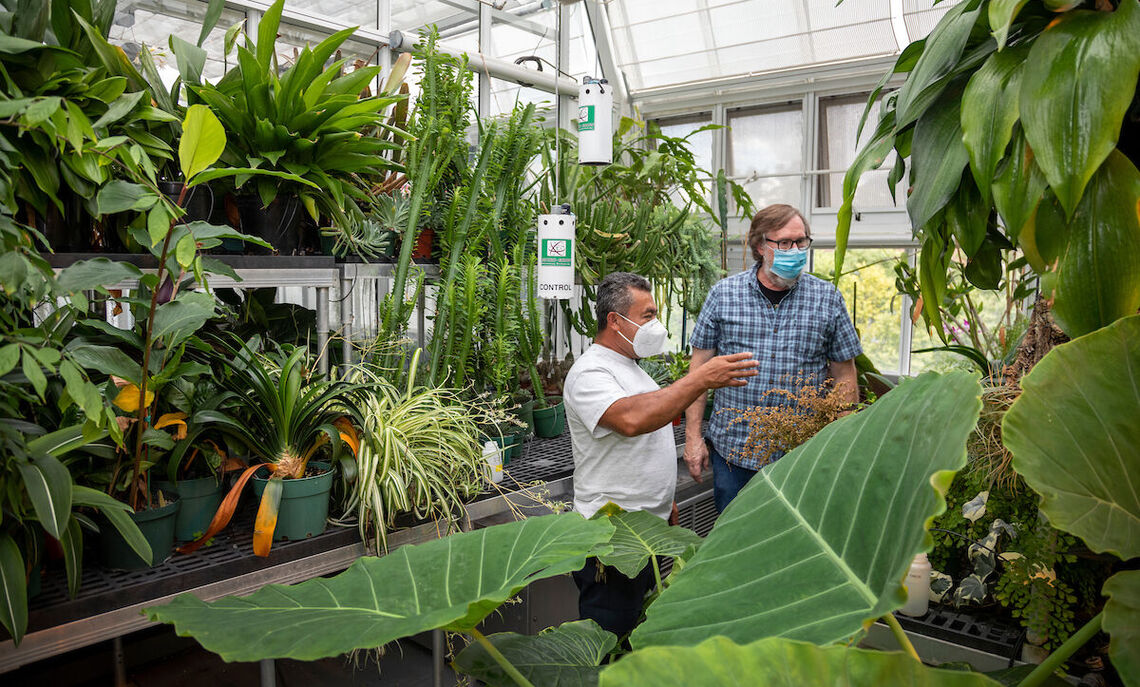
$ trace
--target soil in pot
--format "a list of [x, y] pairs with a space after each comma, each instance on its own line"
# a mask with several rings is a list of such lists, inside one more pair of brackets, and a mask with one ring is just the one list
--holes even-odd
[[239, 195], [234, 197], [240, 226], [236, 228], [243, 232], [265, 240], [274, 247], [274, 252], [254, 244], [247, 246], [249, 253], [264, 255], [271, 254], [290, 255], [302, 253], [302, 221], [303, 207], [297, 196], [277, 196], [268, 207], [264, 207], [258, 195]]
[[137, 525], [151, 547], [153, 564], [146, 562], [135, 552], [112, 525], [105, 520], [100, 523], [99, 550], [100, 563], [105, 567], [113, 569], [134, 570], [143, 569], [161, 564], [173, 553], [174, 533], [180, 503], [176, 494], [162, 492], [167, 502], [164, 506], [151, 508], [128, 514]]
[[176, 520], [174, 537], [178, 541], [192, 541], [206, 531], [223, 498], [223, 486], [220, 480], [212, 476], [202, 478], [184, 479], [177, 482], [158, 481], [155, 485], [165, 493], [177, 493], [181, 503]]
[[[283, 479], [283, 488], [277, 523], [274, 532], [273, 541], [300, 540], [321, 534], [326, 527], [330, 496], [335, 474], [330, 464], [316, 461], [308, 463], [309, 471], [317, 474], [299, 479]], [[264, 467], [252, 477], [254, 493], [259, 501], [268, 481], [269, 473]]]

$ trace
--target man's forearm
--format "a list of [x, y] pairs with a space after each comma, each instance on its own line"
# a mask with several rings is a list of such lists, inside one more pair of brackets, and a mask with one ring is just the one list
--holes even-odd
[[694, 405], [697, 399], [703, 399], [707, 389], [690, 376], [686, 376], [665, 388], [624, 398], [614, 403], [604, 417], [605, 423], [620, 434], [627, 436], [633, 436], [656, 430], [668, 423]]

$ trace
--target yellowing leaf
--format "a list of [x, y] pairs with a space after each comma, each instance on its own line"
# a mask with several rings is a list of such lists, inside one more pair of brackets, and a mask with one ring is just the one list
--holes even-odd
[[186, 438], [187, 434], [187, 425], [185, 421], [187, 417], [186, 413], [182, 412], [176, 412], [172, 413], [166, 413], [160, 416], [154, 426], [156, 429], [160, 429], [171, 426], [176, 426], [173, 436], [174, 440], [181, 440]]
[[188, 182], [192, 177], [206, 169], [218, 160], [225, 148], [226, 142], [225, 130], [217, 118], [207, 106], [199, 104], [189, 107], [183, 123], [183, 133], [179, 146], [179, 161], [184, 180]]
[[[126, 412], [131, 413], [137, 412], [139, 408], [140, 390], [136, 385], [128, 383], [122, 387], [113, 402], [115, 406]], [[148, 390], [146, 394], [145, 405], [150, 405], [154, 398], [154, 393]]]

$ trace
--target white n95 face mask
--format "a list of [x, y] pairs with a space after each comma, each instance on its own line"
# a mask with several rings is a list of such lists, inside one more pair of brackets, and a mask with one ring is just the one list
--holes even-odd
[[662, 353], [665, 348], [665, 343], [668, 336], [668, 331], [659, 319], [655, 318], [641, 325], [618, 313], [622, 318], [639, 328], [632, 341], [627, 338], [619, 330], [619, 334], [625, 340], [632, 345], [635, 355], [639, 358], [647, 358]]

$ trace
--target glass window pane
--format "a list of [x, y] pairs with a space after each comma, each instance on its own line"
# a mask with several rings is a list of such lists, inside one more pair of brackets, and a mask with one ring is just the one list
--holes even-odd
[[787, 203], [798, 207], [802, 202], [801, 188], [802, 178], [798, 176], [765, 177], [765, 175], [803, 171], [803, 119], [799, 102], [786, 105], [737, 111], [729, 114], [728, 125], [729, 174], [741, 180], [757, 208], [776, 203]]
[[[877, 108], [873, 107], [861, 136], [857, 142], [855, 136], [866, 101], [866, 94], [821, 99], [819, 121], [819, 170], [837, 170], [821, 175], [818, 187], [817, 208], [835, 208], [841, 204], [844, 172], [853, 161], [859, 148], [867, 143], [873, 133], [877, 117]], [[898, 204], [892, 199], [887, 182], [889, 171], [895, 162], [896, 157], [893, 150], [885, 159], [881, 168], [863, 175], [856, 192], [855, 206], [862, 209], [897, 206], [905, 203], [906, 180], [901, 180], [896, 186], [895, 194]]]
[[[160, 14], [156, 10], [133, 6], [124, 7], [119, 10], [109, 36], [112, 43], [122, 46], [128, 56], [135, 57], [142, 45], [146, 45], [152, 52], [159, 74], [168, 87], [179, 76], [174, 55], [170, 53], [168, 40], [170, 35], [177, 35], [196, 44], [208, 3], [198, 0], [172, 0], [162, 4]], [[244, 19], [244, 14], [228, 10], [224, 10], [215, 27], [202, 46], [207, 52], [207, 61], [203, 71], [203, 78], [208, 81], [216, 81], [225, 73], [227, 66], [224, 56], [224, 34], [228, 28]], [[231, 54], [231, 65], [235, 56]]]
[[[713, 130], [708, 130], [693, 134], [696, 129], [711, 123], [711, 113], [702, 113], [697, 115], [657, 120], [663, 135], [671, 137], [688, 137], [689, 146], [694, 155], [696, 164], [702, 169], [711, 172], [713, 165]], [[706, 183], [704, 196], [706, 200], [711, 203], [712, 191], [712, 183]], [[674, 197], [674, 202], [677, 203], [679, 197]]]
[[[864, 352], [881, 372], [897, 374], [898, 368], [903, 297], [896, 291], [894, 266], [897, 260], [905, 258], [906, 250], [885, 248], [866, 249], [860, 248], [847, 250], [844, 263], [844, 276], [840, 282], [839, 287], [860, 337]], [[813, 253], [813, 272], [822, 278], [831, 279], [834, 272], [834, 250], [815, 249]]]

